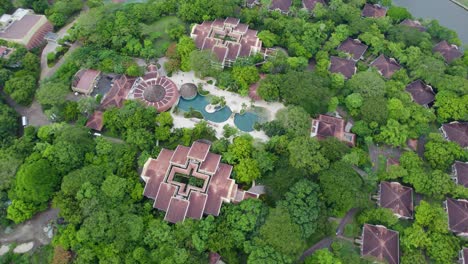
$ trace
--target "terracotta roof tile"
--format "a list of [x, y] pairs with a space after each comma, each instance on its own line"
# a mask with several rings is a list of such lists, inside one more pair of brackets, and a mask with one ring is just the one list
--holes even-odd
[[404, 25], [409, 27], [414, 28], [422, 32], [426, 31], [426, 28], [418, 21], [417, 20], [405, 19], [400, 24], [400, 25]]
[[364, 17], [370, 17], [377, 18], [384, 17], [386, 14], [387, 10], [379, 5], [375, 4], [374, 5], [372, 4], [366, 3], [362, 11], [361, 15]]
[[459, 233], [468, 233], [468, 200], [460, 200], [462, 199], [456, 200], [451, 198], [447, 198], [446, 203], [446, 208], [448, 216], [448, 220], [449, 228], [452, 232]]
[[390, 209], [396, 214], [402, 217], [409, 218], [413, 218], [413, 189], [409, 187], [404, 186], [397, 182], [380, 182], [380, 195], [379, 204], [381, 207]]
[[326, 4], [324, 0], [302, 0], [303, 7], [309, 10], [310, 11], [312, 11], [315, 7], [317, 3], [320, 3], [325, 6]]
[[333, 55], [330, 59], [330, 72], [335, 73], [340, 73], [347, 79], [351, 78], [356, 72], [356, 65], [355, 67], [356, 62], [352, 60], [342, 58], [334, 56]]
[[87, 121], [86, 126], [87, 127], [94, 130], [99, 131], [101, 131], [103, 127], [103, 112], [99, 111], [95, 111]]
[[415, 81], [406, 86], [406, 91], [411, 94], [411, 96], [415, 102], [421, 105], [427, 105], [431, 103], [435, 100], [435, 94], [430, 86], [425, 84], [423, 81], [419, 79]]
[[172, 223], [176, 223], [184, 220], [186, 216], [188, 207], [189, 207], [189, 203], [187, 200], [179, 199], [181, 198], [172, 197], [170, 201], [169, 206], [164, 219], [165, 220]]
[[468, 122], [463, 123], [459, 122], [453, 122], [451, 123], [442, 125], [442, 131], [443, 129], [445, 135], [448, 140], [458, 143], [462, 148], [464, 148], [468, 147]]
[[464, 162], [456, 161], [454, 165], [454, 171], [457, 181], [458, 184], [462, 185], [467, 188], [468, 188], [468, 163]]
[[368, 46], [362, 43], [358, 40], [356, 39], [348, 38], [348, 39], [341, 43], [339, 47], [337, 49], [344, 52], [351, 54], [353, 59], [357, 61], [358, 60], [362, 57], [368, 48]]
[[440, 42], [433, 48], [434, 53], [435, 52], [441, 53], [441, 54], [445, 59], [448, 63], [449, 63], [456, 59], [461, 57], [463, 54], [456, 45], [451, 45], [446, 41], [444, 40]]
[[279, 10], [282, 12], [289, 12], [289, 9], [292, 4], [292, 0], [272, 0], [270, 5], [269, 8], [271, 10]]
[[391, 78], [392, 75], [402, 67], [393, 59], [390, 59], [386, 57], [382, 54], [371, 63], [370, 65], [377, 68], [382, 75], [386, 78]]
[[209, 152], [210, 146], [209, 144], [203, 143], [199, 141], [195, 141], [192, 145], [187, 155], [187, 157], [200, 161], [204, 161], [207, 156]]
[[383, 226], [377, 226], [368, 224], [364, 224], [363, 230], [361, 252], [361, 256], [371, 256], [377, 258], [378, 260], [387, 262], [389, 264], [399, 264], [399, 236], [398, 232], [388, 229]]

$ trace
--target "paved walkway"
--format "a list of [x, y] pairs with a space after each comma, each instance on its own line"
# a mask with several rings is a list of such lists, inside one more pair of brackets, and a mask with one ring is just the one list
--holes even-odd
[[326, 248], [329, 249], [333, 241], [334, 240], [330, 237], [326, 237], [315, 244], [304, 252], [302, 256], [300, 257], [299, 262], [303, 262], [307, 257], [314, 254], [314, 252], [320, 249]]
[[41, 105], [35, 100], [33, 102], [30, 106], [23, 106], [18, 104], [12, 100], [9, 96], [5, 94], [1, 91], [7, 103], [10, 107], [14, 108], [17, 113], [21, 116], [26, 116], [28, 120], [29, 125], [37, 127], [45, 125], [50, 124], [51, 122], [43, 112], [42, 109]]

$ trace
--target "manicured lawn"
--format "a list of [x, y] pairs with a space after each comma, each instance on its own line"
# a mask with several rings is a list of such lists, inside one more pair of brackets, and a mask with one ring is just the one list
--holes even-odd
[[468, 7], [468, 0], [456, 0], [459, 2], [467, 7]]
[[142, 34], [150, 36], [159, 35], [154, 41], [154, 45], [158, 52], [158, 56], [163, 56], [165, 52], [171, 41], [169, 37], [166, 32], [166, 29], [172, 24], [183, 24], [183, 22], [178, 18], [174, 16], [167, 16], [157, 21], [152, 24], [146, 25], [148, 24], [141, 24]]

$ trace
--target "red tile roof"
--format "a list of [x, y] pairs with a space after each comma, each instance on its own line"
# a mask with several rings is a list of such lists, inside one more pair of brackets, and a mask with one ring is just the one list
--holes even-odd
[[170, 201], [169, 206], [164, 219], [165, 220], [172, 223], [176, 223], [184, 220], [190, 203], [186, 200], [175, 197], [172, 197]]
[[409, 27], [414, 28], [422, 32], [426, 31], [426, 28], [418, 21], [417, 20], [405, 19], [400, 24], [400, 25], [404, 25]]
[[349, 144], [349, 145], [354, 146], [355, 144], [355, 134], [349, 133], [345, 131], [345, 121], [341, 118], [334, 117], [325, 115], [319, 115], [318, 119], [312, 119], [312, 127], [311, 136], [316, 136], [320, 140], [324, 139], [328, 137], [334, 137]]
[[435, 100], [435, 94], [433, 91], [431, 86], [425, 84], [422, 80], [419, 79], [415, 81], [406, 86], [406, 91], [411, 94], [412, 99], [417, 103], [421, 105], [427, 105], [431, 103]]
[[355, 61], [334, 56], [331, 56], [330, 61], [330, 72], [335, 73], [340, 73], [347, 79], [351, 78], [356, 72], [356, 65], [355, 67], [356, 62]]
[[362, 57], [368, 48], [368, 46], [362, 43], [357, 39], [348, 38], [348, 39], [341, 43], [339, 47], [337, 49], [344, 52], [351, 54], [353, 59], [357, 61], [358, 60]]
[[269, 8], [271, 10], [278, 10], [284, 13], [290, 12], [289, 11], [289, 9], [292, 4], [292, 0], [272, 0], [270, 5]]
[[95, 111], [90, 117], [87, 121], [86, 126], [87, 127], [94, 130], [99, 131], [101, 131], [103, 127], [103, 112], [99, 111]]
[[371, 257], [375, 258], [380, 261], [384, 261], [390, 264], [399, 264], [399, 236], [398, 232], [388, 229], [383, 226], [377, 226], [368, 224], [364, 224], [362, 235], [362, 239], [361, 254], [364, 257]]
[[468, 248], [463, 248], [460, 253], [460, 257], [461, 263], [459, 264], [467, 264], [468, 262]]
[[394, 213], [400, 217], [409, 218], [413, 218], [413, 189], [409, 187], [404, 186], [397, 182], [380, 182], [379, 204], [381, 207], [391, 209]]
[[0, 32], [0, 39], [4, 39], [8, 41], [13, 41], [25, 45], [27, 49], [31, 49], [36, 47], [40, 45], [44, 42], [44, 37], [47, 33], [52, 31], [53, 27], [51, 23], [42, 15], [28, 14], [25, 15], [19, 20], [14, 21], [4, 32]]
[[[144, 195], [149, 198], [155, 199], [154, 207], [160, 210], [166, 211], [166, 220], [173, 223], [182, 221], [187, 217], [199, 219], [205, 214], [218, 215], [223, 202], [228, 202], [233, 201], [237, 194], [245, 191], [237, 189], [234, 180], [230, 178], [232, 166], [220, 162], [222, 156], [209, 152], [210, 146], [211, 145], [197, 141], [190, 148], [182, 146], [178, 146], [175, 151], [162, 149], [157, 159], [149, 159], [143, 168], [141, 176], [146, 183], [144, 191]], [[197, 181], [202, 182], [203, 186], [196, 186], [191, 184], [192, 177], [197, 178]], [[258, 195], [250, 194], [245, 197], [247, 198], [258, 197]], [[183, 183], [180, 178], [188, 178]]]
[[241, 21], [237, 18], [228, 17], [224, 20], [220, 19], [216, 19], [215, 21], [205, 21], [201, 24], [194, 25], [191, 32], [191, 37], [193, 38], [197, 48], [204, 50], [210, 50], [216, 57], [223, 66], [229, 65], [239, 57], [249, 56], [253, 53], [262, 52], [262, 43], [257, 36], [257, 31], [249, 29], [247, 24], [239, 23]]
[[384, 17], [386, 14], [387, 10], [379, 5], [375, 4], [374, 5], [372, 4], [366, 3], [362, 11], [361, 15], [364, 17], [370, 17], [377, 18]]
[[458, 200], [450, 198], [447, 198], [446, 203], [446, 208], [448, 216], [448, 221], [449, 229], [453, 232], [459, 234], [468, 233], [468, 201], [460, 199]]
[[324, 0], [302, 0], [303, 7], [309, 10], [310, 11], [312, 11], [315, 7], [317, 3], [320, 3], [325, 6], [326, 4]]
[[444, 40], [440, 42], [433, 48], [433, 52], [437, 52], [442, 54], [441, 55], [445, 58], [445, 60], [449, 63], [456, 59], [461, 57], [463, 54], [456, 45], [452, 45], [447, 42], [447, 41]]
[[90, 94], [93, 90], [96, 83], [96, 79], [100, 76], [101, 72], [97, 70], [89, 69], [81, 69], [75, 74], [72, 86], [73, 89], [79, 92], [87, 94]]
[[468, 122], [463, 123], [457, 122], [452, 122], [448, 124], [443, 124], [441, 128], [446, 138], [450, 141], [456, 142], [457, 143], [463, 148], [467, 148], [468, 146]]
[[386, 78], [391, 78], [392, 75], [402, 67], [393, 59], [392, 58], [388, 58], [382, 54], [373, 61], [370, 65], [377, 68], [380, 73]]
[[121, 76], [115, 79], [112, 86], [110, 90], [105, 96], [101, 103], [101, 108], [106, 109], [112, 107], [118, 107], [118, 108], [122, 107], [125, 100], [126, 100], [127, 96], [131, 89], [136, 79], [137, 78], [130, 77], [125, 75], [121, 75]]
[[459, 184], [467, 188], [468, 188], [468, 163], [464, 162], [456, 161], [454, 165], [453, 164], [454, 175], [456, 178], [457, 184]]

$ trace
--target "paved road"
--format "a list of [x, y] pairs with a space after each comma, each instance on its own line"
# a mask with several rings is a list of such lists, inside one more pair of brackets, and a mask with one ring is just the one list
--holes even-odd
[[51, 240], [44, 231], [43, 228], [52, 220], [56, 219], [59, 211], [60, 210], [51, 208], [47, 210], [37, 214], [31, 219], [25, 222], [14, 227], [13, 232], [6, 234], [2, 231], [0, 234], [0, 244], [20, 243], [24, 243], [34, 241], [36, 246], [49, 244]]
[[[37, 127], [45, 125], [52, 123], [51, 122], [43, 112], [42, 109], [41, 105], [35, 100], [30, 106], [22, 106], [13, 101], [10, 97], [6, 95], [1, 91], [5, 98], [7, 103], [10, 107], [14, 108], [17, 113], [22, 116], [26, 116], [28, 120], [29, 125]], [[20, 122], [22, 121], [17, 121]]]

